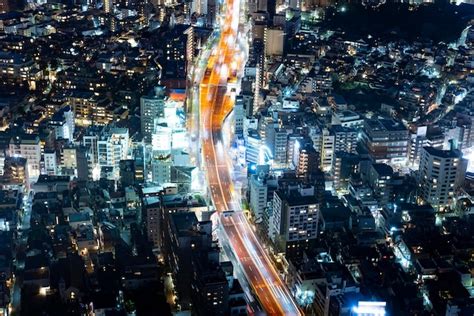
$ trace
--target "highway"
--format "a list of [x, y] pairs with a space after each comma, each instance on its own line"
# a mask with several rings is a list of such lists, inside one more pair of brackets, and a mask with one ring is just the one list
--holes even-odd
[[[230, 87], [235, 87], [244, 66], [243, 53], [239, 47], [238, 38], [240, 7], [239, 1], [226, 0], [221, 21], [221, 32], [219, 40], [212, 49], [203, 78], [200, 84], [199, 94], [200, 114], [200, 130], [202, 165], [206, 175], [211, 196], [214, 205], [219, 215], [220, 227], [223, 231], [236, 256], [252, 290], [267, 315], [303, 315], [294, 301], [286, 286], [273, 266], [270, 259], [258, 240], [241, 209], [237, 192], [235, 192], [230, 171], [231, 165], [223, 140], [222, 128], [224, 120], [232, 110], [234, 103], [233, 94]], [[233, 210], [232, 214], [222, 213], [227, 210]]]

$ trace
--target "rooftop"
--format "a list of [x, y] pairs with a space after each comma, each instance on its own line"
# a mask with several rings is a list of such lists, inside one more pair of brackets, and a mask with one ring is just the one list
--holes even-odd
[[443, 150], [432, 147], [423, 147], [426, 152], [430, 155], [442, 158], [460, 158], [462, 157], [462, 153], [460, 151], [456, 150]]

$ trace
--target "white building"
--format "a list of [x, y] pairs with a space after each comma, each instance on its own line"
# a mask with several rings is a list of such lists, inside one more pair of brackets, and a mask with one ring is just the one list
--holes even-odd
[[41, 153], [41, 144], [38, 135], [26, 134], [25, 135], [13, 137], [10, 141], [9, 148], [9, 155], [15, 157], [21, 157], [27, 159], [28, 173], [30, 179], [36, 179], [40, 175]]
[[44, 163], [44, 174], [51, 175], [56, 175], [58, 171], [57, 160], [56, 152], [54, 151], [46, 151], [46, 149], [43, 155]]
[[334, 125], [340, 125], [344, 127], [358, 128], [362, 128], [364, 125], [364, 119], [360, 115], [355, 112], [348, 110], [344, 110], [340, 111], [335, 111], [332, 113], [331, 124]]
[[51, 119], [49, 125], [55, 132], [56, 139], [66, 139], [72, 141], [74, 138], [75, 124], [74, 113], [71, 107], [67, 106], [54, 114]]
[[109, 128], [105, 128], [97, 141], [98, 168], [111, 167], [112, 171], [112, 180], [116, 180], [119, 179], [120, 164], [120, 160], [125, 160], [128, 156], [130, 138], [129, 140], [129, 132], [127, 128], [120, 128], [113, 127]]
[[358, 140], [358, 134], [356, 130], [352, 128], [344, 127], [339, 125], [335, 125], [330, 128], [330, 132], [334, 137], [334, 153], [339, 151], [351, 153], [356, 153], [356, 149]]
[[76, 148], [72, 147], [67, 147], [63, 149], [62, 156], [62, 160], [61, 164], [63, 169], [69, 169], [73, 170], [77, 168], [77, 161]]
[[330, 133], [329, 129], [324, 128], [320, 139], [321, 141], [319, 149], [320, 154], [321, 168], [323, 171], [327, 172], [331, 170], [335, 149], [335, 135]]
[[252, 163], [257, 164], [263, 161], [265, 157], [261, 157], [262, 149], [261, 151], [262, 143], [260, 136], [256, 133], [251, 133], [251, 134], [247, 136], [246, 149], [246, 162], [248, 163]]
[[467, 160], [462, 158], [462, 153], [457, 150], [442, 150], [431, 147], [424, 147], [421, 152], [420, 165], [418, 177], [418, 182], [420, 189], [420, 196], [425, 202], [429, 203], [436, 209], [440, 209], [445, 207], [452, 203], [456, 190], [463, 184], [467, 166]]

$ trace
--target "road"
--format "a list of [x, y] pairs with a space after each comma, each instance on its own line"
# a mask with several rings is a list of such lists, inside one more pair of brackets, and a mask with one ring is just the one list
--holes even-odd
[[[21, 216], [20, 224], [18, 228], [19, 234], [17, 237], [17, 243], [15, 253], [15, 275], [13, 287], [11, 288], [10, 295], [10, 315], [20, 315], [21, 307], [21, 298], [22, 276], [23, 271], [25, 262], [23, 256], [25, 255], [26, 247], [28, 239], [28, 233], [30, 229], [30, 224], [32, 208], [33, 196], [33, 191], [30, 191], [30, 193], [23, 197], [23, 208], [24, 210]], [[17, 254], [22, 253], [21, 259]]]
[[[269, 315], [303, 315], [273, 265], [265, 250], [260, 244], [253, 230], [241, 210], [238, 195], [234, 189], [230, 171], [231, 163], [224, 144], [222, 129], [224, 120], [232, 110], [234, 103], [232, 88], [237, 86], [238, 78], [244, 66], [244, 55], [239, 47], [238, 35], [240, 7], [239, 1], [227, 0], [224, 7], [225, 14], [221, 20], [221, 35], [219, 40], [213, 48], [200, 86], [199, 95], [201, 128], [200, 135], [203, 166], [205, 170], [212, 200], [217, 211], [220, 215], [221, 226], [237, 258], [251, 288], [263, 309]], [[224, 216], [222, 212], [228, 210], [234, 210], [233, 214]]]

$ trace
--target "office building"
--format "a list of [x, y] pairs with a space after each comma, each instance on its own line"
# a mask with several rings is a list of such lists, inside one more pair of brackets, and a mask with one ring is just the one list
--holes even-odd
[[263, 153], [261, 149], [262, 143], [260, 136], [255, 131], [251, 131], [247, 137], [246, 148], [246, 153], [245, 157], [247, 163], [251, 163], [256, 164], [263, 162], [262, 163], [266, 160]]
[[194, 273], [192, 282], [193, 296], [193, 309], [195, 314], [199, 316], [216, 315], [220, 315], [222, 316], [229, 315], [229, 284], [225, 273], [219, 263], [207, 258], [197, 257], [193, 262]]
[[43, 156], [44, 170], [43, 174], [51, 175], [55, 175], [58, 174], [58, 167], [56, 151], [52, 150], [45, 150]]
[[282, 56], [284, 51], [284, 47], [285, 33], [283, 29], [278, 27], [265, 27], [264, 32], [265, 56]]
[[361, 159], [359, 155], [345, 152], [335, 152], [334, 158], [332, 166], [331, 173], [333, 177], [333, 185], [335, 190], [347, 190], [350, 178], [352, 174], [358, 173], [359, 169], [359, 163]]
[[234, 131], [235, 135], [239, 136], [243, 136], [243, 127], [245, 116], [245, 112], [243, 96], [239, 95], [240, 96], [236, 96], [234, 108], [233, 112], [234, 118]]
[[272, 153], [273, 159], [273, 165], [277, 168], [286, 168], [287, 164], [288, 139], [288, 133], [286, 129], [282, 128], [274, 128], [271, 124], [266, 132], [265, 138], [267, 146]]
[[165, 92], [165, 87], [161, 86], [157, 86], [147, 95], [140, 98], [141, 129], [142, 135], [146, 143], [151, 143], [152, 137], [155, 127], [155, 119], [164, 118], [164, 110], [166, 97]]
[[108, 170], [106, 178], [113, 180], [118, 180], [120, 175], [120, 161], [128, 158], [129, 144], [130, 140], [129, 137], [129, 132], [127, 128], [119, 128], [111, 126], [113, 127], [104, 128], [97, 142], [98, 168], [102, 171]]
[[103, 0], [103, 9], [105, 13], [113, 13], [114, 1], [115, 0]]
[[175, 288], [178, 298], [179, 304], [185, 309], [190, 309], [193, 302], [194, 288], [191, 286], [195, 271], [193, 260], [197, 255], [204, 253], [211, 253], [212, 247], [212, 224], [209, 222], [199, 222], [194, 212], [178, 212], [176, 213], [169, 213], [164, 217], [163, 238], [164, 238], [166, 258], [172, 268], [172, 272], [175, 280]]
[[135, 183], [135, 172], [136, 174], [135, 165], [135, 160], [129, 159], [125, 160], [121, 160], [119, 165], [120, 171], [120, 181], [123, 187], [124, 186], [133, 186]]
[[386, 205], [390, 201], [392, 192], [392, 188], [393, 168], [386, 164], [375, 163], [370, 166], [368, 174], [368, 182], [374, 193], [375, 198], [376, 198], [380, 205]]
[[291, 186], [285, 189], [278, 190], [274, 192], [272, 204], [272, 215], [270, 219], [269, 235], [272, 240], [277, 246], [279, 250], [285, 252], [287, 256], [292, 257], [301, 255], [303, 251], [309, 247], [311, 241], [317, 238], [318, 223], [319, 215], [319, 202], [316, 196], [316, 190], [314, 186], [301, 185]]
[[456, 190], [462, 186], [466, 172], [467, 164], [467, 160], [462, 158], [462, 153], [458, 150], [454, 149], [446, 150], [442, 150], [431, 147], [424, 147], [421, 152], [420, 165], [418, 176], [418, 181], [420, 198], [431, 205], [436, 209], [442, 209], [454, 202], [453, 200]]
[[54, 130], [56, 139], [65, 139], [71, 141], [75, 140], [74, 139], [75, 124], [74, 117], [74, 112], [70, 106], [67, 106], [62, 109], [56, 112], [52, 117], [48, 125]]
[[21, 157], [27, 159], [28, 172], [28, 176], [32, 179], [36, 179], [40, 175], [41, 165], [41, 144], [38, 135], [28, 134], [13, 137], [10, 141], [9, 148], [9, 155], [13, 157]]
[[73, 90], [70, 96], [67, 97], [67, 104], [73, 109], [76, 125], [82, 127], [87, 127], [93, 125], [105, 126], [113, 121], [113, 114], [109, 108], [110, 102], [106, 97], [98, 95], [91, 91], [81, 91]]
[[392, 119], [371, 119], [366, 120], [362, 134], [362, 141], [372, 160], [377, 163], [385, 163], [393, 165], [401, 165], [406, 163], [408, 158], [408, 149], [410, 138], [408, 130], [403, 124]]

